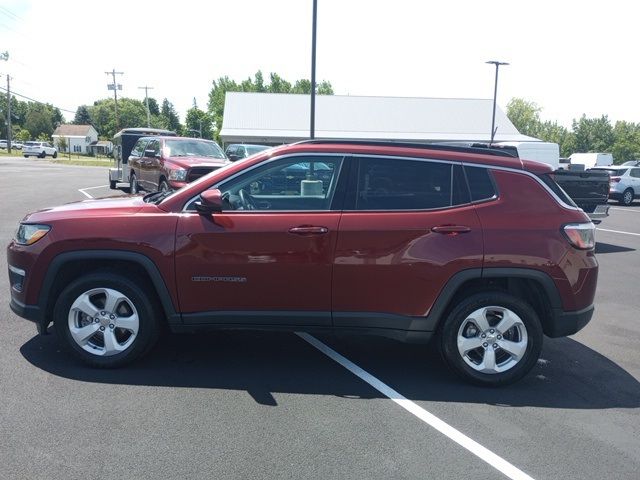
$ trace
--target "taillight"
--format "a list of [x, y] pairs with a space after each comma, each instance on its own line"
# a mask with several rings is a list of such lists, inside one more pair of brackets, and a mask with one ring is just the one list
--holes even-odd
[[595, 248], [595, 225], [590, 222], [588, 223], [576, 223], [568, 224], [563, 227], [563, 232], [570, 244], [576, 248], [586, 250]]
[[621, 178], [622, 177], [610, 177], [610, 183], [616, 183], [620, 182]]

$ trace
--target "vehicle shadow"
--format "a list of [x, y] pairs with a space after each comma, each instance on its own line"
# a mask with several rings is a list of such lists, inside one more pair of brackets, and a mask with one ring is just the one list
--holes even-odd
[[[332, 395], [348, 398], [381, 398], [381, 394], [297, 336], [287, 333], [226, 331], [196, 335], [166, 335], [149, 356], [124, 368], [112, 370], [95, 369], [84, 366], [58, 345], [55, 335], [35, 336], [23, 345], [20, 350], [25, 359], [35, 366], [54, 375], [79, 381], [111, 384], [210, 389], [229, 389], [247, 391], [259, 404], [277, 406], [273, 393]], [[634, 408], [640, 407], [640, 383], [620, 366], [571, 338], [546, 339], [541, 359], [529, 375], [514, 385], [496, 389], [478, 387], [466, 384], [449, 371], [434, 349], [421, 345], [409, 345], [377, 337], [341, 337], [320, 334], [319, 339], [409, 399], [416, 401], [438, 401], [497, 405], [502, 406], [581, 409]]]
[[627, 252], [631, 251], [635, 251], [637, 249], [627, 247], [599, 242], [597, 242], [595, 248], [595, 254], [618, 253]]

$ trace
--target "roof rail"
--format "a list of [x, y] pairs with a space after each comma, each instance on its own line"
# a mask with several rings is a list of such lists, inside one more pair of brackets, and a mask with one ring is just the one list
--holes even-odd
[[482, 144], [473, 142], [464, 142], [456, 143], [452, 142], [430, 143], [407, 142], [403, 141], [375, 140], [358, 140], [336, 139], [309, 139], [296, 142], [292, 145], [311, 144], [339, 144], [352, 145], [375, 146], [385, 146], [413, 148], [459, 152], [464, 153], [473, 153], [506, 157], [517, 158], [511, 153], [507, 151], [489, 146], [489, 144]]

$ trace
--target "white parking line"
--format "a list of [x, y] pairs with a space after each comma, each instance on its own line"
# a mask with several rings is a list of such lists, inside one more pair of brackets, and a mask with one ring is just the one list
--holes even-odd
[[429, 412], [397, 392], [328, 346], [311, 335], [301, 332], [295, 332], [298, 336], [357, 376], [391, 400], [446, 436], [502, 473], [512, 480], [533, 480], [531, 477], [516, 467]]
[[596, 228], [596, 230], [601, 231], [615, 233], [631, 235], [636, 236], [640, 236], [640, 233], [636, 233], [623, 231], [612, 230], [608, 229]]
[[100, 185], [102, 186], [87, 187], [82, 189], [78, 189], [78, 191], [85, 195], [86, 197], [91, 198], [95, 198], [84, 190], [88, 190], [102, 188], [108, 187], [110, 185]]
[[610, 210], [624, 211], [627, 212], [640, 213], [640, 210], [636, 210], [631, 208], [624, 208], [610, 207]]

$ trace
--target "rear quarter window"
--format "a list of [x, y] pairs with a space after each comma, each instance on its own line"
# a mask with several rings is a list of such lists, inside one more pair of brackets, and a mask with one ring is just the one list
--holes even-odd
[[489, 169], [481, 167], [475, 167], [465, 166], [464, 168], [468, 183], [472, 201], [477, 202], [492, 199], [497, 197], [497, 188]]

